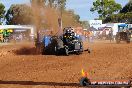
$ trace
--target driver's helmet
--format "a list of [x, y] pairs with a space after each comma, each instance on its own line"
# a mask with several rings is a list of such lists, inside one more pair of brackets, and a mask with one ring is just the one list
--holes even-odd
[[72, 30], [68, 29], [67, 28], [66, 33], [71, 33], [71, 31]]

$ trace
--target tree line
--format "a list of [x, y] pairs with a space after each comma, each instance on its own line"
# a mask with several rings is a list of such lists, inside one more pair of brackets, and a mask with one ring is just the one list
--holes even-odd
[[[29, 25], [34, 23], [34, 19], [33, 18], [34, 14], [32, 14], [33, 11], [31, 10], [34, 10], [38, 16], [40, 22], [38, 23], [45, 26], [43, 27], [47, 27], [50, 25], [46, 24], [46, 20], [41, 16], [43, 16], [40, 9], [45, 7], [52, 8], [56, 11], [61, 12], [59, 15], [62, 15], [63, 26], [72, 26], [70, 25], [78, 26], [76, 25], [81, 26], [87, 27], [89, 26], [87, 21], [80, 21], [80, 16], [74, 13], [74, 10], [66, 10], [66, 0], [30, 0], [30, 4], [32, 5], [20, 4], [15, 4], [11, 5], [9, 9], [6, 12], [5, 7], [1, 2], [0, 5], [0, 24], [5, 23], [11, 25], [11, 24], [18, 25], [16, 24], [24, 25], [29, 24]], [[132, 23], [132, 0], [131, 0], [123, 7], [119, 4], [114, 1], [116, 0], [95, 0], [97, 1], [93, 2], [93, 5], [90, 10], [92, 12], [97, 12], [99, 14], [99, 18], [95, 18], [98, 19], [104, 20], [103, 21], [104, 23], [115, 22], [121, 22]], [[37, 6], [35, 5], [39, 6], [39, 9], [35, 9], [31, 7], [33, 7]], [[35, 11], [37, 11], [40, 10], [38, 13]], [[46, 14], [45, 12], [44, 14]], [[51, 24], [50, 22], [49, 24]]]
[[100, 19], [103, 20], [104, 23], [106, 23], [119, 22], [132, 23], [132, 0], [128, 0], [130, 1], [123, 7], [122, 8], [121, 4], [116, 3], [115, 0], [95, 0], [97, 1], [93, 2], [93, 6], [90, 10], [91, 12], [95, 12], [95, 11], [99, 14], [99, 18], [96, 19]]
[[[4, 23], [8, 25], [30, 25], [34, 24], [35, 20], [34, 18], [35, 18], [34, 16], [35, 14], [38, 24], [43, 25], [43, 27], [47, 27], [48, 28], [50, 26], [51, 22], [49, 22], [49, 25], [47, 21], [48, 20], [45, 20], [42, 14], [44, 14], [53, 15], [49, 17], [53, 18], [54, 19], [49, 19], [55, 21], [56, 20], [55, 22], [53, 23], [57, 25], [57, 21], [55, 17], [59, 18], [60, 14], [62, 17], [63, 24], [64, 28], [66, 26], [88, 26], [88, 22], [84, 21], [80, 21], [80, 16], [74, 13], [74, 10], [66, 10], [66, 0], [30, 0], [30, 5], [24, 4], [12, 4], [8, 10], [6, 12], [5, 7], [1, 2], [0, 5], [0, 22], [1, 24]], [[44, 12], [41, 10], [45, 10], [40, 8], [50, 8], [46, 11]], [[55, 11], [57, 12], [58, 10], [58, 14], [59, 16], [55, 16]], [[37, 7], [37, 8], [35, 7], [36, 5]], [[34, 14], [33, 12], [34, 10]], [[48, 18], [48, 16], [46, 17]]]

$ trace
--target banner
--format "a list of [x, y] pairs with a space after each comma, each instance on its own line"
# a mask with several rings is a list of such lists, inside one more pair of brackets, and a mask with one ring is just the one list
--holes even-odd
[[90, 20], [89, 23], [90, 23], [90, 27], [96, 28], [98, 30], [99, 27], [102, 27], [102, 20]]

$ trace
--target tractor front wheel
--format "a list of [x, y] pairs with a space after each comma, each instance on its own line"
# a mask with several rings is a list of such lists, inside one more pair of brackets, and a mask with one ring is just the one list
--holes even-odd
[[65, 53], [68, 57], [69, 55], [69, 51], [66, 47], [65, 49]]
[[76, 51], [76, 55], [80, 55], [80, 51]]

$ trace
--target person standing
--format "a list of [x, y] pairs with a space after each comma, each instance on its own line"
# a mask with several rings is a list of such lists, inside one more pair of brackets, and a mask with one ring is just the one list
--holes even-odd
[[109, 32], [109, 36], [110, 42], [113, 41], [113, 32], [112, 28]]
[[91, 44], [92, 43], [93, 43], [94, 38], [94, 34], [93, 31], [90, 31], [90, 38], [89, 36], [90, 40], [89, 38]]

